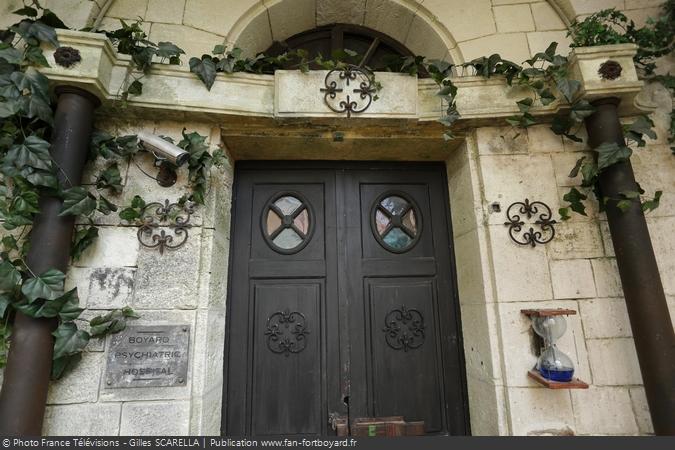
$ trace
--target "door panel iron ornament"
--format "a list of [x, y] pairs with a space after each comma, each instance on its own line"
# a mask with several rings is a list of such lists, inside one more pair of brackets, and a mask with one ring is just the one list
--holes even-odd
[[274, 353], [283, 354], [287, 357], [292, 353], [299, 353], [306, 348], [306, 335], [311, 333], [306, 328], [306, 320], [304, 314], [295, 311], [291, 312], [288, 308], [283, 311], [278, 311], [269, 316], [267, 320], [265, 334], [267, 337], [267, 348]]
[[[373, 84], [372, 76], [366, 69], [357, 66], [349, 65], [340, 69], [334, 69], [328, 72], [324, 81], [325, 87], [320, 89], [324, 96], [324, 101], [329, 109], [337, 113], [347, 113], [348, 118], [353, 114], [361, 113], [368, 109], [374, 99], [373, 95], [377, 90]], [[351, 85], [359, 85], [355, 88]], [[354, 96], [351, 94], [359, 94]]]
[[[558, 222], [552, 219], [552, 212], [549, 206], [542, 202], [538, 201], [531, 202], [526, 198], [524, 202], [515, 202], [509, 206], [506, 213], [508, 221], [503, 224], [509, 227], [509, 235], [514, 242], [520, 245], [529, 245], [534, 247], [538, 244], [545, 244], [551, 241], [555, 236], [555, 230], [553, 225]], [[522, 233], [525, 222], [521, 219], [521, 215], [526, 215], [528, 220], [538, 215], [533, 224], [529, 224], [529, 228]], [[536, 231], [532, 225], [537, 225], [541, 231]]]
[[385, 317], [385, 328], [383, 329], [387, 345], [395, 350], [402, 350], [406, 352], [410, 350], [418, 348], [423, 344], [425, 337], [425, 328], [423, 316], [417, 309], [409, 309], [403, 304], [400, 308], [391, 310]]
[[[191, 201], [184, 204], [171, 203], [167, 198], [163, 204], [159, 202], [154, 202], [146, 204], [142, 209], [140, 215], [140, 220], [142, 224], [138, 230], [137, 237], [142, 246], [149, 248], [158, 248], [160, 253], [163, 254], [165, 249], [173, 250], [179, 248], [185, 244], [188, 238], [188, 229], [193, 226], [189, 223], [191, 215], [194, 211]], [[164, 229], [158, 230], [158, 228], [168, 228], [173, 233], [168, 235]]]

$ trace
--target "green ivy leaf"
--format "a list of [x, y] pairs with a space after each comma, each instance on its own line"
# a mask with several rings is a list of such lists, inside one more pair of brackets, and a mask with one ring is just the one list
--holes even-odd
[[29, 46], [26, 51], [26, 59], [36, 65], [43, 67], [50, 67], [45, 57], [41, 48], [37, 46]]
[[217, 55], [221, 55], [225, 54], [226, 49], [224, 45], [219, 44], [219, 45], [214, 46], [214, 49], [212, 50], [212, 54]]
[[617, 202], [616, 205], [618, 209], [625, 213], [631, 207], [632, 203], [631, 201], [626, 199], [622, 199]]
[[55, 317], [59, 314], [66, 304], [70, 304], [69, 308], [72, 314], [72, 304], [78, 305], [79, 301], [76, 287], [56, 299], [45, 301], [41, 307], [36, 311], [35, 317], [51, 318]]
[[583, 99], [576, 102], [572, 107], [570, 111], [570, 116], [573, 120], [580, 121], [589, 116], [595, 111], [595, 108], [586, 100]]
[[[12, 298], [6, 293], [0, 293], [0, 318], [3, 318], [7, 309], [12, 302], [11, 303]], [[0, 336], [1, 340], [2, 336]], [[1, 364], [0, 367], [2, 367]]]
[[570, 172], [568, 176], [570, 178], [575, 178], [578, 174], [581, 168], [583, 162], [585, 161], [586, 157], [584, 156], [577, 160], [574, 167], [573, 168]]
[[12, 64], [21, 64], [23, 59], [23, 55], [21, 51], [7, 44], [1, 43], [0, 46], [0, 58], [4, 59], [7, 63]]
[[62, 322], [56, 330], [52, 334], [55, 338], [53, 359], [56, 360], [63, 357], [73, 355], [81, 352], [90, 340], [90, 334], [82, 330], [78, 330], [77, 325], [73, 322]]
[[121, 175], [117, 163], [113, 163], [98, 175], [96, 182], [97, 189], [109, 189], [110, 192], [117, 194], [121, 193], [123, 189]]
[[62, 295], [63, 291], [65, 275], [60, 271], [55, 269], [51, 269], [36, 277], [26, 280], [23, 284], [21, 291], [31, 304], [32, 303], [39, 298], [47, 300], [53, 300]]
[[157, 44], [158, 48], [154, 53], [161, 58], [170, 58], [175, 56], [179, 56], [181, 54], [185, 54], [185, 51], [171, 42], [160, 42]]
[[586, 216], [585, 207], [581, 200], [586, 200], [587, 196], [575, 188], [571, 188], [563, 197], [563, 200], [569, 202], [571, 210], [580, 214]]
[[564, 221], [571, 219], [571, 217], [569, 213], [569, 208], [565, 207], [561, 208], [560, 207], [558, 213], [559, 211], [560, 218], [563, 222]]
[[595, 184], [599, 172], [597, 166], [594, 162], [590, 162], [585, 164], [581, 167], [582, 179], [582, 186], [589, 187]]
[[[13, 264], [8, 261], [5, 261], [0, 264], [0, 291], [10, 291], [14, 289], [21, 280], [22, 278], [21, 274], [16, 268]], [[4, 245], [4, 238], [3, 243]]]
[[30, 17], [35, 17], [38, 15], [38, 11], [32, 7], [24, 6], [25, 7], [16, 10], [11, 13], [13, 14]]
[[22, 215], [28, 215], [39, 212], [38, 203], [39, 197], [37, 192], [32, 190], [24, 190], [19, 192], [17, 196], [13, 200], [13, 210], [18, 213]]
[[142, 89], [143, 85], [140, 81], [136, 80], [134, 80], [129, 86], [128, 90], [127, 88], [127, 93], [131, 95], [141, 95], [142, 93]]
[[564, 77], [557, 80], [557, 88], [563, 95], [570, 104], [573, 100], [576, 93], [580, 88], [581, 84], [579, 81], [570, 79]]
[[145, 207], [146, 203], [142, 197], [138, 195], [135, 195], [132, 200], [131, 205], [132, 208], [141, 209]]
[[77, 354], [63, 356], [52, 361], [52, 368], [50, 378], [53, 380], [57, 380], [61, 378], [70, 372], [80, 361], [82, 357], [82, 353], [75, 353]]
[[35, 135], [30, 135], [20, 144], [16, 144], [12, 146], [6, 156], [5, 161], [12, 162], [17, 168], [21, 168], [27, 166], [39, 169], [50, 170], [52, 161], [49, 151], [50, 144], [46, 141]]
[[118, 210], [118, 206], [108, 200], [103, 196], [99, 195], [97, 210], [103, 214], [108, 216], [111, 212], [115, 212]]
[[196, 74], [203, 82], [209, 91], [214, 83], [216, 75], [216, 67], [212, 58], [205, 54], [201, 59], [194, 57], [190, 58], [189, 63], [190, 71]]
[[516, 102], [516, 103], [521, 113], [528, 113], [533, 104], [533, 99], [531, 98], [526, 98]]
[[102, 337], [109, 334], [113, 334], [121, 331], [125, 329], [127, 324], [126, 322], [128, 318], [138, 318], [139, 316], [129, 307], [124, 307], [126, 308], [114, 310], [102, 316], [97, 316], [90, 320], [91, 332], [91, 337]]
[[140, 212], [133, 208], [127, 207], [129, 208], [124, 208], [119, 214], [120, 218], [129, 222], [133, 222], [138, 219], [140, 218]]
[[551, 103], [556, 100], [556, 96], [552, 93], [550, 89], [546, 88], [539, 91], [538, 94], [540, 97], [541, 104], [545, 106]]
[[663, 193], [661, 190], [655, 192], [655, 195], [653, 199], [649, 200], [646, 201], [642, 203], [642, 211], [644, 212], [648, 212], [653, 210], [659, 207], [661, 197]]
[[88, 216], [96, 209], [97, 203], [95, 197], [87, 191], [87, 189], [81, 186], [76, 186], [66, 190], [64, 193], [64, 202], [59, 216], [72, 215], [76, 216], [79, 215]]
[[647, 144], [643, 136], [647, 136], [656, 140], [657, 136], [652, 128], [654, 125], [653, 121], [646, 116], [643, 115], [638, 117], [627, 129], [625, 132], [625, 137], [630, 140], [635, 141], [638, 145], [638, 147], [643, 147]]
[[5, 251], [8, 252], [15, 250], [18, 250], [18, 243], [15, 237], [11, 235], [7, 235], [2, 238], [1, 242]]
[[79, 260], [86, 249], [94, 243], [98, 236], [98, 228], [94, 226], [88, 226], [90, 227], [81, 228], [76, 231], [73, 237], [73, 240], [71, 248], [71, 257], [73, 261]]
[[598, 154], [598, 169], [601, 171], [614, 164], [627, 160], [631, 155], [633, 151], [629, 148], [624, 146], [620, 146], [616, 143], [604, 143], [594, 149]]

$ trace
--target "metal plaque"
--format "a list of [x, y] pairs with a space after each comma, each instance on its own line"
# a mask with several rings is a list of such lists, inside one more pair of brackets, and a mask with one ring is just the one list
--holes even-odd
[[112, 336], [107, 355], [107, 364], [105, 378], [105, 388], [113, 388], [176, 386], [185, 386], [187, 381], [187, 375], [189, 356], [189, 347], [190, 325], [130, 325], [120, 332]]

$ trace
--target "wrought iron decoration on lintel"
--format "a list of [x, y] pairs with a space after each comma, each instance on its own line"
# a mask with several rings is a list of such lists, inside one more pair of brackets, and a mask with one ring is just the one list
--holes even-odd
[[[324, 93], [324, 101], [331, 110], [337, 113], [342, 113], [346, 112], [348, 118], [353, 114], [362, 113], [370, 106], [373, 100], [373, 95], [376, 91], [371, 78], [365, 69], [358, 66], [350, 65], [343, 68], [330, 70], [327, 74], [324, 81], [325, 87], [320, 89], [320, 92]], [[350, 83], [358, 84], [358, 87], [350, 90]], [[346, 96], [337, 96], [346, 92]], [[351, 94], [359, 94], [354, 96]]]
[[[520, 245], [529, 245], [534, 247], [538, 244], [545, 244], [551, 241], [555, 235], [555, 230], [553, 225], [558, 222], [552, 219], [552, 212], [549, 206], [542, 202], [538, 201], [531, 202], [526, 198], [524, 202], [515, 202], [510, 205], [506, 212], [508, 221], [504, 222], [504, 225], [509, 227], [509, 235], [514, 242]], [[528, 220], [538, 215], [534, 223], [530, 223], [528, 229], [522, 233], [525, 222], [521, 219], [521, 215], [526, 215]], [[532, 225], [537, 225], [541, 231], [536, 231]], [[516, 215], [512, 210], [518, 207]]]
[[[141, 211], [141, 219], [142, 224], [138, 231], [137, 236], [139, 241], [144, 247], [151, 248], [158, 248], [160, 253], [163, 254], [165, 249], [173, 250], [179, 248], [185, 244], [188, 238], [188, 229], [193, 226], [189, 223], [192, 214], [194, 211], [193, 206], [189, 201], [184, 204], [171, 203], [167, 198], [163, 204], [159, 202], [148, 203]], [[167, 234], [164, 229], [158, 230], [160, 228], [167, 228], [171, 230], [173, 234]]]

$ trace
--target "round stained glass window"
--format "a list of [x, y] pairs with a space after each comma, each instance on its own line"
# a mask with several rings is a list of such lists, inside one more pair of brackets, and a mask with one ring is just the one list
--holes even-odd
[[389, 192], [380, 196], [373, 207], [372, 218], [372, 229], [376, 239], [386, 250], [396, 253], [402, 253], [411, 249], [417, 242], [421, 233], [421, 217], [418, 208], [409, 196], [401, 192]]
[[291, 192], [278, 194], [272, 197], [263, 210], [262, 221], [262, 231], [265, 239], [272, 249], [282, 254], [292, 254], [301, 250], [309, 242], [313, 228], [313, 219], [311, 210], [306, 200], [298, 193]]

